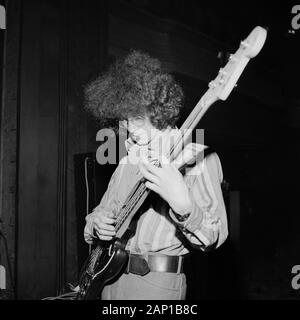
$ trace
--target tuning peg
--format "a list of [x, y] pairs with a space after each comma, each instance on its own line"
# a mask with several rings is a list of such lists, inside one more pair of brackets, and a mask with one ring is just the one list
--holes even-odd
[[244, 49], [248, 47], [249, 45], [249, 43], [245, 41], [241, 41], [240, 46]]
[[234, 87], [236, 88], [238, 85], [239, 84], [235, 84]]
[[208, 84], [209, 88], [215, 88], [216, 86], [215, 82], [214, 81], [210, 81], [212, 82], [208, 82], [210, 83]]
[[233, 54], [230, 54], [229, 57], [229, 61], [231, 62], [235, 62], [236, 60], [236, 59]]
[[219, 74], [222, 76], [226, 75], [227, 73], [222, 67], [219, 71]]

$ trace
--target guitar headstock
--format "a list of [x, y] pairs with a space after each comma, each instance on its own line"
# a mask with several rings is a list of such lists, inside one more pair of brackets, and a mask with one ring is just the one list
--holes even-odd
[[267, 32], [263, 27], [257, 26], [252, 31], [249, 35], [245, 40], [241, 41], [239, 49], [235, 53], [230, 55], [229, 60], [225, 67], [219, 70], [217, 77], [209, 83], [209, 94], [213, 96], [216, 99], [226, 100], [232, 90], [235, 86], [237, 81], [250, 59], [254, 57], [259, 53], [263, 46], [266, 40]]

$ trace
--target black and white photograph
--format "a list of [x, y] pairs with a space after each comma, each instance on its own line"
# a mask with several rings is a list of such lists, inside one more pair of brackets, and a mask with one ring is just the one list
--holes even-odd
[[155, 314], [164, 317], [181, 314], [185, 318], [201, 316], [201, 303], [210, 302], [212, 310], [231, 301], [300, 300], [300, 214], [298, 201], [300, 196], [300, 1], [250, 1], [244, 2], [175, 0], [0, 0], [0, 288], [0, 316], [3, 301], [35, 300], [51, 309], [59, 300], [93, 300], [93, 306], [100, 306], [99, 318], [124, 316], [128, 318]]

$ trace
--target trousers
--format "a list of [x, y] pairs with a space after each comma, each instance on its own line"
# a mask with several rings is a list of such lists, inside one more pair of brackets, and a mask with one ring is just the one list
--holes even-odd
[[165, 272], [150, 272], [143, 276], [130, 273], [126, 274], [122, 274], [120, 278], [115, 282], [104, 287], [101, 298], [104, 300], [185, 300], [187, 286], [186, 283], [186, 277], [184, 273], [178, 273], [180, 274]]

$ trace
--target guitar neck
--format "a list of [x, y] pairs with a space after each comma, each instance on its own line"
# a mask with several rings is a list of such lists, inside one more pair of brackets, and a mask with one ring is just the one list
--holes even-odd
[[182, 135], [175, 141], [174, 146], [170, 153], [170, 161], [172, 161], [178, 157], [182, 150], [182, 146], [186, 146], [186, 145], [190, 138], [193, 131], [196, 127], [205, 113], [213, 103], [219, 99], [211, 94], [211, 89], [208, 89], [205, 93], [201, 98], [188, 117], [184, 122], [180, 128]]

